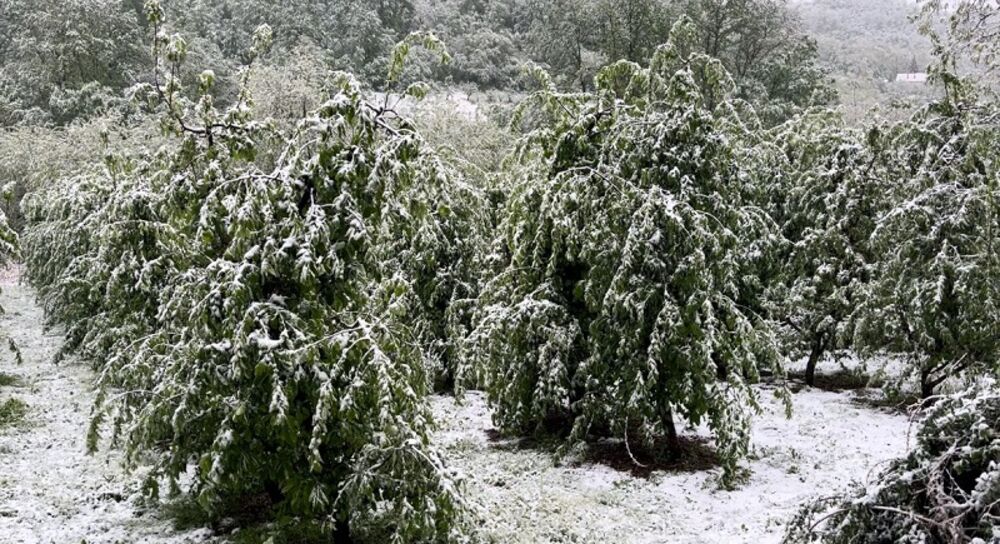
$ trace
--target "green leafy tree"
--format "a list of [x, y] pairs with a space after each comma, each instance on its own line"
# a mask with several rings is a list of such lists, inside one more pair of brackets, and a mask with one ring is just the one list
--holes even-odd
[[[904, 458], [893, 462], [870, 483], [859, 483], [846, 493], [807, 504], [789, 526], [785, 542], [865, 543], [890, 542], [983, 542], [996, 539], [1000, 500], [1000, 475], [997, 464], [1000, 397], [995, 376], [1000, 346], [1000, 326], [997, 322], [1000, 279], [996, 243], [1000, 217], [1000, 181], [996, 148], [998, 111], [996, 98], [969, 79], [956, 76], [955, 37], [964, 35], [952, 28], [947, 41], [935, 38], [939, 58], [933, 72], [946, 91], [944, 98], [926, 106], [909, 119], [868, 140], [871, 147], [886, 156], [885, 168], [892, 208], [881, 215], [871, 238], [878, 261], [861, 313], [860, 336], [874, 346], [908, 352], [910, 372], [918, 377], [921, 395], [928, 401], [945, 378], [964, 375], [972, 377], [971, 388], [958, 394], [934, 397], [923, 405], [926, 411], [911, 452]], [[924, 17], [932, 17], [941, 3], [932, 2]], [[959, 5], [959, 15], [969, 7]]]
[[622, 59], [638, 62], [643, 62], [649, 59], [657, 46], [667, 38], [669, 31], [671, 18], [667, 11], [667, 4], [651, 0], [631, 0], [621, 1], [599, 0], [594, 2], [593, 12], [594, 26], [597, 32], [598, 48], [611, 62]]
[[593, 21], [593, 16], [586, 2], [578, 0], [554, 0], [541, 6], [532, 23], [527, 38], [532, 59], [545, 65], [555, 74], [559, 75], [573, 86], [586, 87], [589, 83], [583, 70], [585, 49], [593, 40], [592, 34], [597, 27]]
[[686, 4], [686, 11], [697, 24], [700, 47], [703, 52], [722, 61], [739, 86], [739, 96], [755, 104], [762, 121], [772, 125], [778, 123], [810, 106], [836, 103], [836, 94], [826, 74], [817, 63], [818, 52], [815, 43], [800, 31], [798, 22], [783, 0], [688, 0]]
[[[996, 83], [997, 72], [1000, 67], [1000, 44], [997, 39], [1000, 34], [1000, 14], [994, 1], [990, 0], [964, 0], [949, 3], [953, 9], [943, 9], [948, 5], [940, 0], [928, 0], [922, 4], [922, 9], [919, 18], [921, 32], [931, 37], [935, 46], [935, 53], [940, 56], [945, 54], [944, 60], [954, 65], [957, 61], [971, 60], [989, 76], [987, 80]], [[936, 25], [943, 19], [944, 25]], [[942, 36], [941, 28], [947, 30]]]
[[[11, 90], [12, 98], [21, 114], [15, 117], [23, 118], [27, 110], [38, 108], [51, 114], [51, 120], [63, 124], [83, 115], [101, 112], [115, 102], [120, 92], [133, 82], [130, 77], [147, 58], [141, 44], [139, 19], [122, 9], [119, 0], [22, 1], [12, 0], [4, 3], [0, 18], [0, 51], [5, 65], [0, 74]], [[0, 103], [0, 116], [4, 107]]]
[[[28, 262], [30, 274], [54, 320], [73, 327], [69, 347], [90, 360], [98, 370], [100, 390], [88, 442], [93, 449], [106, 422], [125, 448], [127, 464], [150, 463], [145, 490], [155, 497], [164, 481], [176, 492], [193, 459], [195, 476], [186, 489], [211, 513], [233, 497], [264, 496], [279, 519], [314, 520], [334, 529], [335, 535], [361, 541], [432, 542], [452, 540], [463, 534], [463, 505], [453, 477], [430, 444], [431, 416], [425, 397], [430, 383], [420, 329], [440, 314], [415, 313], [410, 300], [436, 290], [421, 274], [451, 254], [451, 213], [459, 214], [454, 173], [431, 152], [406, 120], [364, 100], [358, 82], [346, 74], [336, 75], [336, 94], [286, 133], [251, 118], [249, 94], [244, 90], [230, 107], [217, 111], [211, 93], [212, 73], [202, 74], [197, 101], [189, 101], [177, 75], [186, 53], [184, 40], [162, 34], [163, 9], [153, 0], [146, 3], [156, 43], [157, 74], [147, 91], [165, 110], [163, 127], [178, 140], [148, 158], [111, 157], [104, 169], [62, 182], [29, 201]], [[250, 59], [261, 56], [270, 42], [270, 28], [256, 31]], [[390, 255], [416, 262], [411, 268], [393, 266]], [[447, 293], [452, 278], [444, 277], [440, 290]]]
[[808, 354], [804, 380], [811, 386], [815, 384], [815, 370], [820, 359], [833, 349], [850, 345], [850, 320], [861, 301], [875, 261], [868, 244], [881, 206], [880, 184], [875, 176], [879, 154], [871, 152], [856, 130], [849, 129], [838, 115], [830, 111], [818, 111], [795, 118], [773, 131], [780, 159], [778, 169], [781, 182], [772, 184], [768, 196], [770, 214], [780, 227], [786, 246], [774, 256], [779, 267], [776, 284], [767, 297], [773, 304], [772, 314], [790, 333], [792, 351]]
[[329, 67], [338, 70], [348, 70], [356, 73], [370, 84], [380, 83], [384, 78], [393, 45], [407, 35], [414, 23], [413, 5], [407, 0], [381, 0], [377, 2], [357, 0], [228, 0], [221, 2], [213, 0], [197, 0], [189, 2], [166, 3], [164, 7], [172, 24], [171, 30], [212, 45], [218, 53], [206, 59], [206, 66], [218, 67], [227, 62], [246, 63], [246, 53], [252, 48], [251, 33], [263, 23], [273, 28], [276, 38], [275, 48], [281, 51], [289, 51], [301, 46], [316, 45], [326, 52]]
[[907, 353], [910, 372], [918, 381], [922, 398], [929, 398], [945, 380], [965, 374], [996, 374], [1000, 357], [1000, 325], [995, 317], [1000, 309], [1000, 259], [997, 248], [997, 234], [1000, 230], [1000, 173], [995, 143], [1000, 133], [1000, 111], [996, 94], [977, 77], [960, 77], [958, 58], [970, 48], [989, 41], [990, 34], [968, 34], [966, 13], [982, 5], [972, 2], [960, 4], [944, 38], [932, 30], [929, 21], [935, 17], [936, 2], [924, 14], [923, 28], [936, 44], [937, 61], [930, 70], [935, 81], [944, 89], [943, 97], [922, 108], [912, 118], [889, 129], [880, 144], [889, 155], [887, 179], [897, 180], [891, 190], [894, 208], [881, 217], [872, 238], [875, 251], [882, 255], [856, 334], [869, 345]]
[[[945, 379], [971, 369], [995, 372], [1000, 348], [1000, 334], [995, 317], [1000, 309], [997, 240], [1000, 224], [1000, 199], [995, 141], [999, 137], [996, 104], [979, 102], [973, 94], [960, 94], [932, 104], [884, 136], [893, 156], [887, 178], [897, 180], [890, 192], [896, 206], [880, 218], [872, 237], [874, 250], [881, 258], [866, 298], [858, 331], [863, 343], [906, 353], [912, 362], [909, 367], [919, 382], [921, 397], [928, 398]], [[958, 82], [950, 85], [952, 93], [965, 93]]]
[[[518, 154], [522, 165], [512, 183], [492, 253], [496, 277], [484, 285], [472, 350], [474, 370], [482, 371], [495, 422], [506, 433], [526, 433], [541, 428], [548, 419], [570, 417], [570, 439], [583, 439], [592, 433], [650, 441], [661, 435], [675, 440], [677, 420], [697, 425], [705, 421], [714, 433], [728, 478], [734, 475], [738, 460], [748, 451], [750, 417], [758, 403], [751, 385], [761, 369], [778, 370], [778, 360], [770, 337], [737, 301], [741, 288], [741, 254], [770, 223], [763, 211], [745, 200], [742, 186], [752, 167], [740, 146], [747, 141], [744, 120], [727, 100], [710, 110], [704, 94], [728, 97], [735, 87], [717, 60], [687, 52], [692, 26], [685, 21], [676, 25], [672, 41], [658, 49], [649, 69], [622, 61], [601, 71], [596, 94], [559, 95], [549, 81], [525, 106], [537, 105], [536, 117], [550, 119], [527, 136]], [[696, 74], [710, 75], [699, 85]]]

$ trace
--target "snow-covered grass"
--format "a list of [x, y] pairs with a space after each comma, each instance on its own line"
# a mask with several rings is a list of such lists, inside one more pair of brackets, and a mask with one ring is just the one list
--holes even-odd
[[[547, 542], [684, 543], [778, 542], [788, 519], [804, 500], [840, 491], [852, 479], [863, 479], [875, 466], [905, 453], [909, 420], [903, 415], [867, 408], [853, 401], [852, 394], [805, 389], [794, 395], [794, 417], [785, 420], [783, 404], [763, 390], [764, 414], [755, 421], [750, 481], [733, 492], [717, 489], [718, 470], [655, 471], [649, 476], [636, 476], [596, 462], [557, 466], [550, 450], [515, 447], [514, 442], [494, 439], [489, 414], [482, 395], [471, 391], [460, 406], [450, 396], [431, 399], [441, 427], [435, 436], [451, 464], [465, 476], [468, 500], [479, 509], [485, 532], [499, 542], [543, 543]], [[0, 402], [16, 396], [28, 405], [25, 423], [0, 432], [0, 540], [3, 544], [126, 543], [189, 544], [218, 541], [208, 529], [175, 530], [165, 508], [143, 508], [137, 494], [137, 477], [121, 473], [118, 453], [105, 447], [94, 456], [85, 453], [85, 432], [93, 396], [91, 370], [71, 361], [55, 366], [51, 359], [62, 338], [55, 332], [43, 332], [42, 315], [29, 289], [16, 284], [16, 277], [6, 274], [0, 303], [6, 310], [0, 325], [21, 349], [25, 363], [16, 367], [9, 352], [0, 361], [0, 372], [16, 378], [17, 383], [0, 388]], [[834, 362], [820, 370], [837, 370]]]
[[95, 455], [86, 455], [85, 436], [93, 395], [90, 369], [70, 361], [55, 366], [51, 360], [62, 339], [56, 333], [43, 331], [43, 317], [29, 289], [16, 284], [16, 276], [6, 273], [2, 279], [0, 304], [7, 311], [0, 319], [3, 332], [14, 340], [23, 354], [24, 364], [14, 365], [12, 354], [6, 352], [0, 362], [0, 371], [18, 378], [16, 386], [0, 388], [0, 402], [16, 397], [28, 405], [24, 423], [12, 428], [0, 429], [0, 544], [128, 544], [137, 543], [162, 544], [202, 543], [207, 541], [208, 531], [201, 529], [183, 532], [173, 531], [171, 522], [156, 509], [144, 510], [138, 507], [136, 479], [122, 473], [117, 453], [106, 448]]
[[834, 393], [807, 388], [794, 395], [794, 414], [786, 420], [784, 405], [767, 391], [761, 391], [764, 413], [756, 420], [753, 433], [754, 452], [748, 465], [752, 472], [747, 483], [734, 491], [720, 490], [717, 484], [718, 470], [687, 472], [654, 472], [650, 477], [639, 477], [599, 464], [556, 466], [552, 452], [513, 447], [510, 441], [490, 440], [492, 425], [483, 396], [470, 392], [460, 406], [448, 397], [436, 397], [433, 402], [442, 426], [436, 440], [445, 449], [449, 463], [463, 471], [471, 500], [481, 505], [486, 530], [500, 542], [755, 543], [780, 542], [785, 524], [805, 500], [841, 491], [852, 479], [863, 479], [879, 465], [906, 452], [909, 421], [904, 415], [870, 409], [855, 402], [851, 393]]

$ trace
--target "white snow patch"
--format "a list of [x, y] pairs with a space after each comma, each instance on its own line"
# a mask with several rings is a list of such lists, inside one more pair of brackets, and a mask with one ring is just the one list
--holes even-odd
[[[903, 356], [894, 356], [884, 355], [868, 358], [863, 358], [850, 351], [840, 351], [832, 355], [828, 354], [819, 360], [817, 367], [817, 373], [821, 374], [825, 373], [830, 374], [838, 372], [855, 372], [865, 376], [894, 379], [902, 375], [905, 371], [906, 362]], [[802, 373], [806, 369], [808, 357], [803, 356], [790, 361], [785, 370], [791, 373]]]
[[555, 466], [551, 453], [539, 450], [509, 448], [490, 441], [486, 432], [493, 428], [483, 394], [470, 392], [460, 406], [449, 397], [435, 397], [432, 401], [441, 428], [435, 442], [444, 449], [449, 464], [465, 474], [468, 499], [481, 508], [486, 530], [499, 542], [538, 543], [552, 542], [603, 543], [775, 543], [781, 540], [786, 524], [804, 501], [843, 490], [854, 479], [864, 480], [867, 474], [889, 460], [906, 454], [909, 421], [905, 416], [867, 408], [851, 401], [851, 393], [832, 393], [806, 389], [794, 396], [794, 417], [786, 420], [784, 406], [764, 387], [760, 387], [764, 413], [756, 419], [753, 437], [754, 451], [747, 465], [753, 471], [748, 483], [735, 491], [720, 490], [716, 482], [720, 470], [682, 473], [655, 472], [650, 478], [636, 477], [599, 464], [576, 467]]

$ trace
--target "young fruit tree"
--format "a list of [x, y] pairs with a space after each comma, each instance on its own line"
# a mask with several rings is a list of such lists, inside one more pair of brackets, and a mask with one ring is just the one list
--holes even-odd
[[1000, 135], [1000, 111], [993, 100], [980, 96], [975, 88], [956, 78], [946, 79], [947, 96], [918, 112], [913, 118], [892, 128], [878, 138], [879, 153], [888, 153], [886, 179], [896, 180], [888, 192], [894, 206], [880, 217], [871, 236], [872, 251], [880, 257], [867, 289], [855, 335], [860, 344], [907, 354], [910, 374], [918, 380], [920, 397], [927, 399], [948, 377], [997, 372], [1000, 359], [1000, 326], [996, 317], [1000, 312], [1000, 247], [1000, 157], [996, 144]]
[[[9, 266], [12, 260], [19, 258], [20, 254], [20, 246], [18, 234], [11, 228], [6, 215], [0, 208], [0, 270]], [[6, 338], [10, 351], [14, 353], [17, 361], [21, 360], [20, 350], [11, 338]], [[3, 193], [1, 196], [5, 199], [12, 199], [14, 190], [14, 184], [8, 184], [2, 188]], [[4, 309], [0, 306], [0, 315]]]
[[[972, 20], [972, 31], [991, 35], [989, 22], [997, 19], [968, 17], [984, 7], [988, 16], [996, 8], [977, 0], [961, 3], [952, 20], [948, 45], [935, 36], [941, 61], [934, 69], [936, 80], [944, 85], [945, 98], [928, 105], [910, 119], [868, 139], [870, 148], [883, 156], [890, 208], [880, 215], [871, 238], [873, 254], [879, 257], [859, 309], [858, 344], [910, 353], [909, 371], [918, 378], [926, 412], [909, 455], [892, 463], [869, 484], [857, 484], [851, 492], [807, 504], [789, 526], [785, 542], [864, 543], [897, 542], [995, 542], [1000, 536], [1000, 391], [995, 377], [1000, 353], [1000, 269], [997, 248], [1000, 221], [1000, 156], [996, 147], [1000, 121], [997, 97], [955, 72], [954, 51], [962, 51], [971, 35], [962, 30]], [[933, 395], [945, 379], [964, 375], [971, 384], [967, 391], [942, 397]], [[929, 1], [928, 18], [942, 3]], [[991, 44], [974, 50], [988, 53]]]
[[[16, 258], [19, 254], [19, 243], [17, 233], [11, 228], [6, 214], [0, 209], [0, 267], [4, 267], [8, 265], [12, 259]], [[2, 198], [6, 200], [13, 198], [14, 189], [13, 184], [8, 184], [2, 188]]]
[[570, 440], [581, 440], [592, 434], [649, 442], [664, 436], [676, 444], [678, 422], [709, 425], [729, 479], [748, 448], [750, 420], [758, 401], [752, 386], [761, 369], [778, 370], [778, 355], [760, 320], [739, 304], [743, 253], [770, 224], [764, 212], [745, 201], [744, 186], [754, 175], [753, 153], [741, 147], [748, 139], [745, 120], [730, 99], [734, 85], [718, 61], [689, 51], [692, 26], [685, 20], [675, 27], [671, 41], [657, 50], [648, 69], [623, 61], [601, 71], [594, 94], [559, 94], [542, 75], [543, 90], [533, 96], [516, 119], [531, 119], [535, 126], [520, 145], [491, 260], [496, 268], [495, 278], [484, 285], [472, 343], [472, 366], [482, 372], [497, 426], [507, 433], [530, 433], [557, 419], [571, 421]]
[[778, 150], [778, 182], [771, 185], [767, 196], [770, 215], [779, 225], [785, 242], [775, 259], [778, 264], [775, 281], [766, 298], [771, 304], [771, 314], [787, 333], [792, 353], [806, 353], [805, 382], [815, 386], [816, 365], [825, 354], [850, 342], [849, 323], [871, 271], [873, 259], [867, 244], [879, 209], [880, 193], [875, 177], [877, 157], [871, 153], [857, 132], [848, 128], [837, 114], [827, 110], [804, 114], [775, 129], [773, 138]]
[[[112, 159], [103, 171], [63, 181], [29, 202], [28, 266], [52, 316], [58, 323], [83, 323], [76, 352], [90, 360], [101, 374], [89, 445], [96, 448], [106, 422], [125, 449], [128, 465], [151, 464], [145, 488], [154, 497], [165, 480], [172, 492], [187, 490], [211, 514], [233, 499], [258, 497], [278, 519], [314, 521], [353, 541], [434, 542], [460, 538], [466, 529], [457, 482], [429, 441], [433, 422], [425, 397], [429, 389], [426, 346], [420, 332], [439, 316], [424, 309], [452, 298], [447, 276], [439, 289], [426, 275], [439, 261], [445, 271], [456, 250], [448, 245], [465, 230], [452, 219], [466, 213], [462, 187], [451, 169], [436, 157], [406, 120], [365, 100], [358, 83], [348, 74], [336, 75], [332, 97], [287, 133], [251, 119], [251, 98], [245, 91], [223, 112], [213, 106], [211, 73], [202, 74], [198, 101], [189, 101], [176, 77], [186, 49], [181, 38], [161, 35], [162, 13], [156, 2], [146, 2], [156, 37], [157, 76], [148, 91], [165, 110], [164, 127], [178, 139], [174, 145], [141, 159]], [[269, 42], [269, 30], [262, 27], [255, 37], [254, 56]], [[388, 256], [417, 263], [396, 267], [383, 261]], [[439, 297], [423, 303], [423, 289]], [[194, 479], [184, 479], [193, 461]]]

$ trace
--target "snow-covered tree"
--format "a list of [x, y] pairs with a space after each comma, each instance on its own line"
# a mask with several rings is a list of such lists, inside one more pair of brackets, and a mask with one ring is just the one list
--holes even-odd
[[[6, 214], [0, 208], [0, 267], [8, 266], [11, 259], [19, 256], [19, 242], [17, 234], [11, 227], [8, 222]], [[1, 197], [6, 200], [13, 198], [14, 187], [11, 183], [2, 188], [2, 192]]]
[[[431, 151], [432, 147], [422, 139], [420, 145], [429, 163], [433, 163], [434, 182], [412, 183], [398, 186], [396, 199], [382, 211], [382, 226], [376, 234], [372, 261], [380, 277], [396, 277], [408, 283], [409, 289], [406, 298], [407, 318], [426, 356], [430, 377], [436, 388], [450, 389], [454, 382], [462, 342], [468, 334], [472, 310], [479, 292], [479, 280], [482, 270], [478, 262], [489, 228], [486, 197], [481, 188], [463, 178], [459, 170], [453, 168]], [[440, 55], [446, 63], [449, 59], [443, 45], [432, 34], [412, 33], [393, 52], [393, 68], [389, 75], [388, 90], [394, 90], [411, 47], [418, 46]], [[409, 86], [400, 94], [422, 99], [425, 87], [417, 83]], [[388, 116], [398, 116], [386, 103], [378, 108]], [[407, 121], [407, 130], [416, 131]]]
[[917, 433], [915, 446], [909, 455], [894, 462], [868, 485], [858, 484], [844, 495], [819, 500], [804, 507], [790, 525], [784, 541], [788, 543], [820, 542], [829, 544], [923, 543], [996, 542], [1000, 525], [1000, 419], [1000, 389], [994, 380], [986, 380], [967, 391], [940, 399], [927, 413]]
[[484, 238], [486, 223], [481, 211], [484, 203], [479, 189], [464, 182], [440, 162], [438, 172], [450, 178], [443, 183], [415, 183], [400, 190], [398, 201], [407, 205], [387, 207], [384, 211], [382, 227], [376, 234], [374, 247], [377, 252], [372, 259], [380, 277], [396, 277], [409, 287], [401, 302], [405, 301], [407, 319], [423, 350], [431, 380], [436, 388], [450, 389], [454, 382], [462, 342], [468, 334], [471, 316], [479, 289], [478, 282], [480, 270], [477, 261]]
[[[0, 208], [0, 268], [8, 267], [12, 260], [19, 257], [20, 249], [19, 237], [9, 224], [6, 214]], [[2, 188], [3, 193], [1, 196], [5, 199], [11, 199], [13, 196], [13, 184], [9, 184]], [[20, 352], [12, 340], [8, 339], [10, 348], [20, 359]], [[4, 312], [1, 306], [0, 308], [0, 313]]]
[[1000, 326], [996, 317], [1000, 312], [1000, 257], [997, 242], [1000, 231], [1000, 155], [995, 144], [1000, 136], [1000, 110], [995, 99], [980, 96], [975, 88], [956, 78], [948, 78], [946, 97], [923, 108], [911, 120], [897, 125], [879, 137], [884, 153], [888, 153], [886, 179], [894, 180], [888, 191], [894, 207], [879, 218], [871, 239], [873, 252], [879, 256], [878, 266], [864, 298], [856, 335], [864, 345], [906, 353], [911, 363], [908, 367], [919, 382], [921, 396], [929, 398], [943, 381], [971, 369], [995, 373], [1000, 355]]
[[[882, 157], [887, 198], [892, 207], [880, 215], [870, 240], [877, 263], [858, 311], [857, 341], [872, 348], [898, 350], [909, 355], [909, 371], [918, 378], [926, 412], [909, 455], [894, 462], [871, 483], [857, 483], [851, 492], [807, 504], [789, 526], [785, 542], [869, 543], [892, 542], [993, 542], [1000, 538], [1000, 426], [1000, 391], [995, 378], [1000, 350], [1000, 262], [996, 247], [1000, 225], [1000, 158], [996, 147], [1000, 122], [997, 98], [970, 80], [956, 76], [955, 43], [935, 38], [939, 63], [932, 67], [936, 80], [944, 86], [945, 97], [922, 108], [911, 119], [871, 135], [868, 146]], [[933, 395], [940, 383], [964, 373], [972, 383], [967, 391], [943, 397]], [[965, 1], [952, 23], [964, 21], [969, 7], [985, 4]], [[930, 2], [924, 17], [932, 15], [941, 2]], [[965, 40], [952, 26], [950, 39]]]
[[936, 62], [930, 68], [933, 82], [940, 86], [943, 96], [920, 109], [908, 120], [883, 129], [868, 140], [873, 152], [883, 156], [886, 197], [892, 206], [880, 216], [871, 237], [871, 250], [879, 259], [859, 310], [855, 338], [859, 345], [905, 353], [909, 361], [909, 375], [916, 378], [921, 396], [928, 399], [945, 380], [968, 373], [997, 373], [1000, 360], [1000, 270], [997, 241], [1000, 230], [1000, 154], [996, 145], [1000, 132], [1000, 99], [976, 78], [960, 76], [958, 60], [970, 49], [983, 51], [982, 61], [989, 61], [991, 17], [982, 18], [985, 34], [967, 33], [970, 15], [985, 7], [979, 1], [962, 2], [944, 37], [937, 34], [934, 21], [941, 2], [929, 2], [923, 13], [923, 29], [935, 43]]
[[[211, 512], [228, 496], [267, 495], [277, 515], [321, 521], [359, 541], [427, 542], [452, 540], [463, 532], [462, 502], [455, 481], [428, 439], [433, 423], [425, 397], [429, 387], [426, 333], [464, 288], [456, 270], [468, 238], [456, 218], [468, 214], [465, 190], [450, 168], [431, 153], [406, 120], [365, 100], [358, 83], [348, 74], [336, 75], [336, 94], [287, 134], [251, 118], [251, 97], [243, 91], [234, 105], [218, 112], [211, 98], [212, 73], [203, 74], [198, 101], [188, 101], [177, 77], [186, 50], [183, 39], [161, 35], [162, 10], [153, 0], [146, 3], [156, 38], [157, 75], [146, 93], [165, 109], [164, 128], [178, 139], [175, 144], [143, 158], [110, 158], [103, 170], [61, 182], [29, 201], [28, 266], [52, 318], [71, 327], [70, 347], [96, 365], [100, 388], [89, 443], [93, 449], [106, 422], [125, 449], [128, 465], [151, 463], [146, 489], [154, 497], [165, 480], [175, 492], [193, 460], [195, 476], [188, 489]], [[261, 27], [255, 38], [254, 55], [266, 48], [270, 31]]]
[[649, 68], [622, 61], [599, 73], [596, 94], [561, 94], [542, 76], [543, 90], [533, 96], [516, 119], [531, 117], [538, 128], [528, 134], [520, 147], [492, 255], [495, 277], [485, 284], [471, 344], [472, 368], [483, 373], [496, 424], [507, 433], [527, 433], [539, 428], [550, 418], [569, 416], [573, 441], [598, 432], [625, 439], [650, 441], [659, 436], [676, 438], [676, 422], [707, 423], [713, 432], [728, 477], [748, 448], [750, 419], [758, 403], [751, 385], [762, 368], [777, 369], [778, 358], [769, 334], [759, 329], [759, 320], [738, 303], [743, 279], [741, 257], [771, 225], [764, 212], [746, 202], [744, 185], [753, 177], [750, 152], [740, 147], [749, 139], [747, 125], [730, 98], [734, 85], [718, 61], [689, 51], [693, 27], [685, 20], [675, 27], [671, 41], [658, 49]]
[[769, 212], [779, 225], [786, 243], [774, 260], [777, 264], [776, 281], [767, 297], [773, 306], [770, 313], [789, 333], [791, 351], [807, 354], [805, 382], [814, 386], [816, 365], [823, 355], [836, 348], [850, 344], [850, 319], [859, 303], [874, 260], [868, 249], [868, 242], [876, 221], [882, 195], [875, 175], [878, 155], [871, 151], [856, 130], [849, 129], [838, 115], [831, 111], [817, 111], [802, 115], [775, 129], [773, 139], [778, 148], [777, 175], [768, 190]]
[[997, 39], [1000, 34], [1000, 13], [994, 0], [963, 0], [948, 2], [940, 0], [923, 0], [919, 19], [921, 32], [931, 37], [938, 55], [944, 54], [948, 56], [946, 60], [954, 65], [954, 60], [964, 62], [971, 60], [977, 68], [988, 76], [995, 77], [1000, 69], [1000, 43]]
[[102, 172], [84, 173], [54, 184], [48, 191], [30, 194], [23, 203], [31, 226], [23, 235], [27, 279], [34, 285], [51, 321], [65, 325], [66, 340], [59, 355], [74, 351], [97, 362], [154, 328], [160, 291], [167, 277], [174, 271], [177, 252], [169, 245], [172, 239], [164, 231], [170, 228], [161, 218], [162, 192], [152, 187], [148, 180], [130, 171], [135, 165], [109, 161]]

